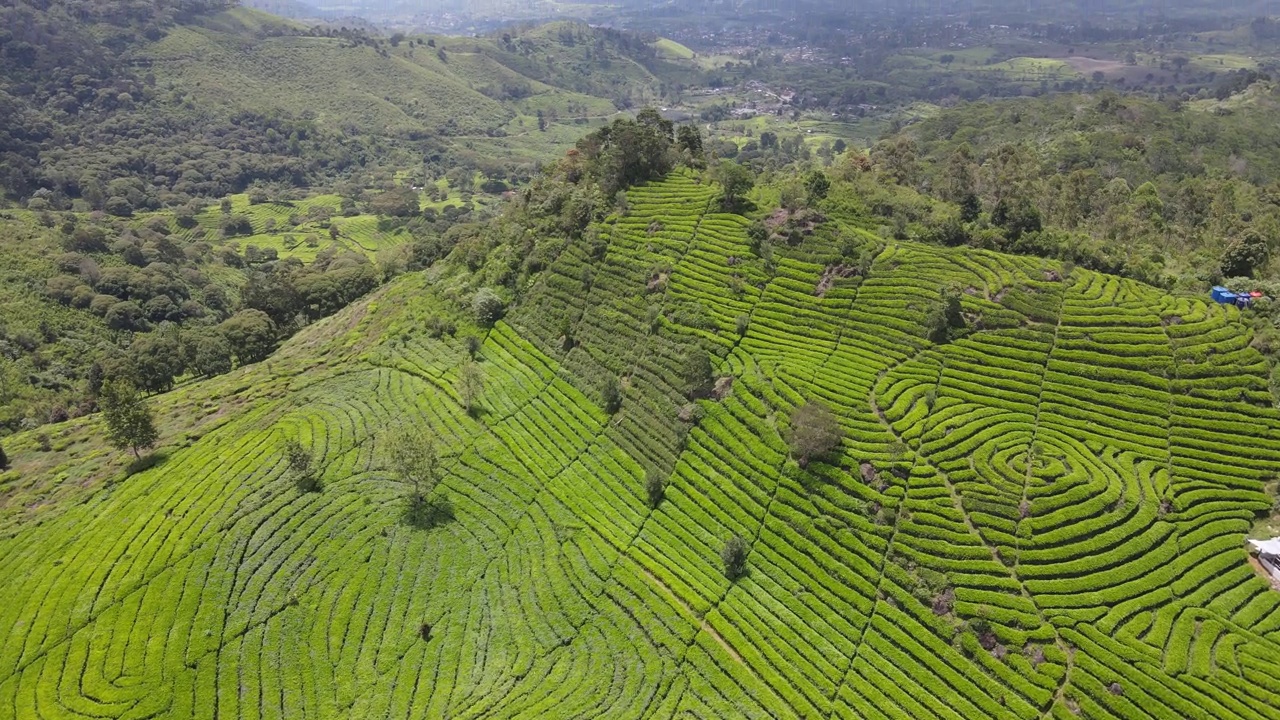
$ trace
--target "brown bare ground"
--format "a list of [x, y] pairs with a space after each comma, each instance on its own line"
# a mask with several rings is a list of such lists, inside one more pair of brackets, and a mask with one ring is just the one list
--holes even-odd
[[1121, 61], [1113, 59], [1101, 59], [1078, 56], [1072, 56], [1061, 59], [1086, 78], [1090, 78], [1094, 72], [1102, 72], [1107, 79], [1114, 80], [1123, 77], [1128, 84], [1145, 84], [1148, 73], [1153, 76], [1152, 82], [1158, 85], [1165, 85], [1172, 81], [1174, 73], [1157, 67], [1152, 67], [1140, 64], [1131, 66]]
[[1117, 74], [1127, 67], [1123, 62], [1110, 59], [1098, 59], [1080, 56], [1064, 57], [1065, 62], [1075, 70], [1086, 76], [1092, 75], [1092, 73], [1100, 71], [1107, 75]]
[[851, 277], [857, 274], [857, 267], [841, 264], [826, 266], [813, 294], [818, 297], [823, 297], [838, 279], [842, 279]]

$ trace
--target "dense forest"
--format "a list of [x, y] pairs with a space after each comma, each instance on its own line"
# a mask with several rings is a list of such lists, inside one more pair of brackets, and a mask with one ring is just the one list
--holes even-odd
[[12, 198], [24, 198], [40, 191], [57, 208], [69, 208], [75, 199], [89, 209], [110, 209], [119, 214], [135, 209], [152, 209], [190, 199], [238, 192], [257, 179], [302, 186], [334, 175], [364, 160], [363, 140], [318, 129], [314, 122], [301, 117], [247, 113], [226, 120], [210, 117], [184, 101], [182, 91], [159, 86], [146, 61], [136, 57], [140, 47], [163, 38], [174, 25], [234, 5], [224, 0], [184, 0], [33, 3], [23, 0], [0, 9], [0, 192]]
[[[1280, 235], [1279, 133], [1272, 119], [1278, 102], [1275, 84], [1260, 80], [1233, 96], [1231, 103], [1163, 102], [1109, 93], [970, 105], [947, 111], [881, 141], [868, 154], [880, 176], [909, 191], [891, 214], [900, 235], [912, 223], [923, 224], [914, 233], [948, 244], [963, 244], [1062, 257], [1104, 270], [1128, 274], [1160, 286], [1196, 289], [1234, 275], [1271, 279], [1270, 248]], [[910, 199], [913, 193], [948, 204], [939, 212]]]

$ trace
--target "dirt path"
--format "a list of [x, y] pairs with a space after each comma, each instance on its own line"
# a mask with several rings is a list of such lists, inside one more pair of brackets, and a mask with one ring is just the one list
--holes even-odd
[[[689, 616], [698, 617], [697, 613], [686, 603], [680, 598], [664, 583], [655, 576], [647, 569], [643, 569], [642, 572], [646, 578], [684, 610]], [[699, 629], [711, 636], [726, 652], [730, 657], [740, 664], [744, 664], [740, 654], [714, 629], [704, 617]]]

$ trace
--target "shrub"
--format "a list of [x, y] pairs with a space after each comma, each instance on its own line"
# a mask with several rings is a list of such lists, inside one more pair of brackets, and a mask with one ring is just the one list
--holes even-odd
[[321, 488], [320, 477], [313, 471], [311, 454], [296, 440], [291, 439], [284, 443], [283, 452], [289, 472], [298, 490], [303, 493], [318, 492]]
[[659, 506], [665, 495], [666, 482], [662, 476], [658, 471], [650, 469], [646, 472], [645, 485], [646, 498], [648, 505], [651, 509], [655, 509]]
[[0, 446], [0, 470], [6, 470], [9, 466], [9, 461], [7, 455], [4, 450], [2, 446]]
[[603, 407], [607, 413], [612, 414], [616, 413], [620, 408], [622, 401], [622, 395], [619, 380], [615, 377], [611, 375], [604, 380], [601, 389], [601, 394]]
[[456, 332], [456, 324], [438, 316], [432, 316], [425, 321], [425, 327], [429, 336], [433, 339], [437, 339], [445, 335], [453, 336]]
[[748, 547], [746, 543], [741, 537], [735, 535], [727, 541], [722, 550], [721, 555], [725, 576], [731, 581], [735, 581], [744, 575], [746, 568], [746, 559], [748, 552]]
[[71, 304], [77, 289], [81, 284], [78, 278], [67, 275], [58, 275], [45, 280], [45, 294], [52, 299], [63, 304]]
[[761, 221], [757, 220], [748, 225], [747, 234], [749, 241], [749, 246], [754, 254], [760, 255], [763, 247], [767, 243], [769, 236], [769, 232], [767, 226]]
[[687, 396], [693, 397], [703, 393], [712, 383], [714, 376], [709, 352], [705, 348], [699, 347], [691, 351], [686, 357], [682, 366], [681, 375]]
[[646, 316], [646, 330], [649, 335], [656, 335], [662, 327], [662, 315], [659, 307], [653, 306], [648, 309]]
[[478, 322], [484, 325], [491, 325], [500, 320], [505, 312], [505, 302], [490, 288], [481, 288], [474, 297], [472, 303], [472, 308]]

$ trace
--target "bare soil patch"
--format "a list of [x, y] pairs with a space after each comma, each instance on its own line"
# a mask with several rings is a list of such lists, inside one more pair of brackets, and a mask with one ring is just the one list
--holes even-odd
[[828, 266], [824, 271], [814, 291], [814, 295], [818, 297], [824, 297], [837, 280], [852, 277], [858, 274], [857, 268], [853, 266], [842, 264]]

